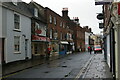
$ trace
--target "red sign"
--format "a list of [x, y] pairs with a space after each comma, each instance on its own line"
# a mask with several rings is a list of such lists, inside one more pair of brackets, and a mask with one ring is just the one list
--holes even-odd
[[37, 30], [35, 31], [37, 34], [41, 34], [43, 32], [41, 30]]
[[48, 41], [49, 43], [50, 39], [46, 37], [36, 36], [38, 35], [36, 35], [32, 35], [32, 41]]

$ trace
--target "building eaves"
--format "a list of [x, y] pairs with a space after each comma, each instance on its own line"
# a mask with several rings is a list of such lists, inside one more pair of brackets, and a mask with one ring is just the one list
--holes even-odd
[[56, 15], [63, 19], [65, 19], [57, 13], [51, 9], [47, 7], [45, 7], [46, 10], [50, 10], [52, 12]]

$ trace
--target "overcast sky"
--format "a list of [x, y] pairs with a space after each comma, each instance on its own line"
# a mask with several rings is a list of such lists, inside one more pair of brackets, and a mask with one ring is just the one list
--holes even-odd
[[[83, 28], [83, 26], [87, 26], [91, 27], [93, 32], [95, 33], [93, 34], [97, 34], [100, 33], [101, 29], [99, 29], [99, 24], [97, 23], [102, 22], [96, 19], [97, 13], [101, 13], [102, 11], [102, 7], [98, 5], [96, 7], [95, 4], [95, 0], [33, 0], [38, 3], [44, 7], [48, 7], [60, 15], [62, 15], [62, 8], [67, 7], [68, 7], [68, 12], [69, 10], [68, 14], [71, 19], [73, 19], [73, 17], [78, 17], [79, 19], [80, 24]], [[28, 3], [32, 0], [22, 0]]]

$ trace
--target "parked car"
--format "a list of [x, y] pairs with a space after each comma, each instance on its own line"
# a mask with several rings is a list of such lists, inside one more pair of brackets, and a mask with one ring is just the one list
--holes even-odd
[[95, 45], [94, 48], [94, 53], [98, 53], [98, 52], [102, 53], [102, 49], [100, 45]]

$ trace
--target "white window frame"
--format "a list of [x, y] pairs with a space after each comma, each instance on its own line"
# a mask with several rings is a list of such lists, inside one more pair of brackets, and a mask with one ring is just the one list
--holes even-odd
[[[19, 36], [14, 36], [14, 53], [21, 53], [21, 37]], [[18, 37], [19, 39], [19, 40], [18, 46], [19, 44], [18, 48], [20, 49], [16, 50], [15, 49], [15, 37]]]
[[38, 17], [38, 9], [36, 8], [34, 8], [34, 16], [37, 17]]
[[52, 15], [49, 15], [49, 22], [52, 23]]
[[[21, 30], [21, 18], [19, 14], [18, 13], [14, 13], [14, 30], [21, 31], [20, 28]], [[15, 20], [15, 16], [16, 14], [19, 18], [19, 20], [17, 21]], [[16, 28], [15, 24], [18, 23], [19, 24], [19, 28]]]

